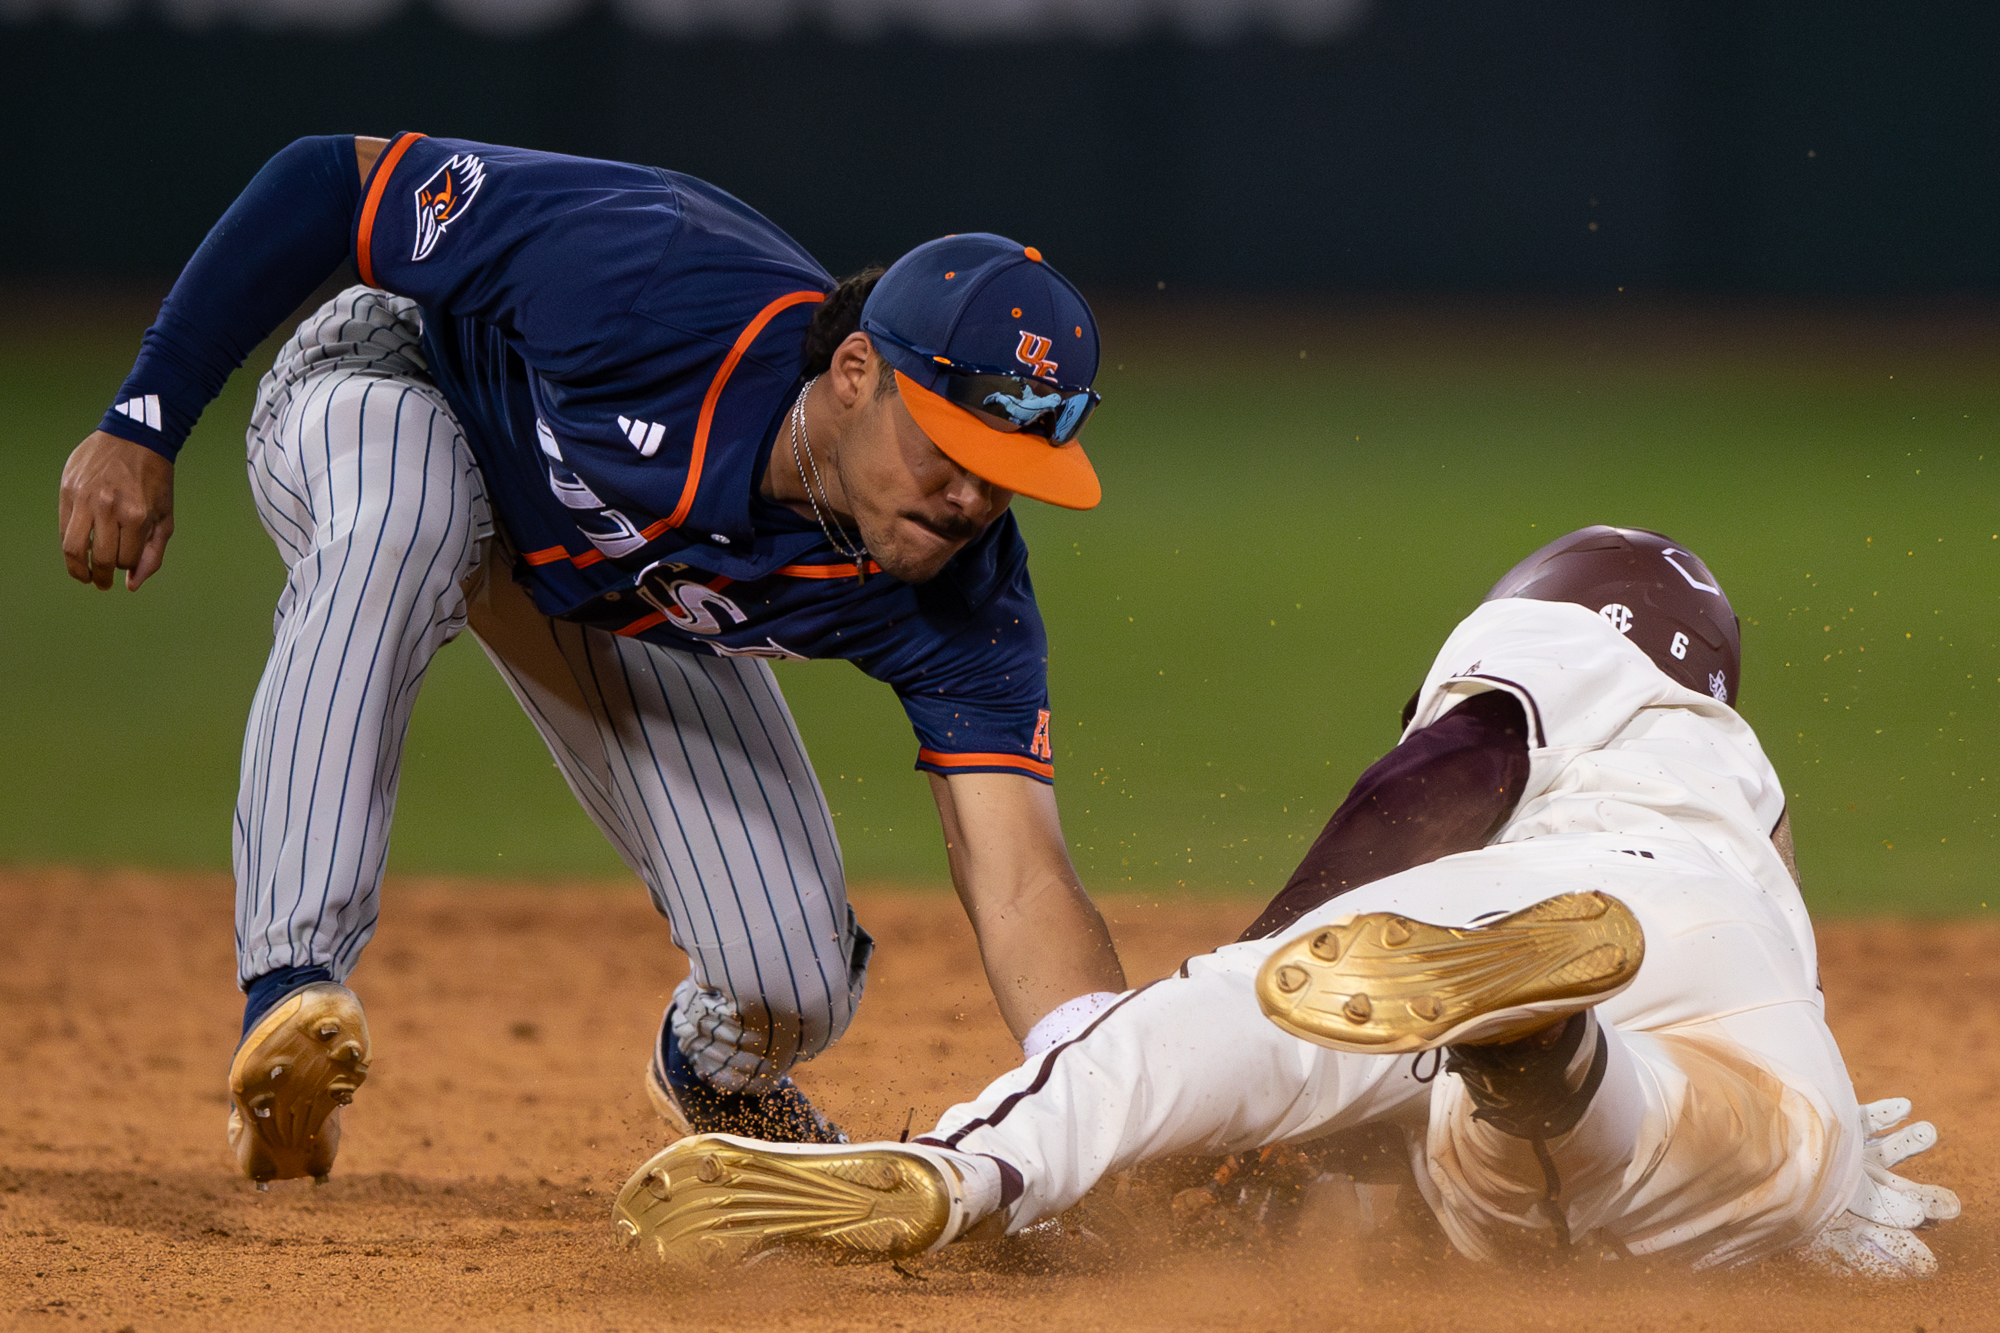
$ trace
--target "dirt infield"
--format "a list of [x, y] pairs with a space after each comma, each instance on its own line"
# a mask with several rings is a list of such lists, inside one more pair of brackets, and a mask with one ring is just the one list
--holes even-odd
[[[1828, 1007], [1863, 1097], [1912, 1095], [1943, 1139], [1910, 1173], [1958, 1189], [1967, 1214], [1930, 1235], [1943, 1272], [1929, 1283], [1888, 1286], [1825, 1279], [1788, 1260], [1704, 1278], [1638, 1262], [1557, 1261], [1536, 1269], [1479, 1269], [1445, 1252], [1416, 1225], [1257, 1246], [1062, 1239], [963, 1247], [921, 1265], [815, 1269], [763, 1264], [742, 1276], [687, 1290], [612, 1244], [606, 1209], [619, 1183], [661, 1140], [636, 1077], [680, 962], [639, 890], [508, 888], [403, 881], [386, 890], [382, 930], [353, 981], [370, 1008], [375, 1072], [348, 1116], [341, 1161], [328, 1187], [284, 1183], [261, 1195], [231, 1173], [223, 1149], [224, 1077], [241, 1010], [232, 982], [229, 888], [220, 878], [0, 871], [0, 1328], [288, 1328], [869, 1329], [952, 1327], [1055, 1329], [1542, 1329], [1686, 1330], [1867, 1328], [1907, 1332], [2000, 1327], [2000, 1223], [1993, 1212], [2000, 1119], [2000, 924], [1840, 921], [1821, 928]], [[950, 892], [856, 894], [880, 945], [867, 1001], [848, 1039], [801, 1074], [817, 1101], [859, 1137], [896, 1136], [913, 1107], [918, 1126], [1013, 1061]], [[1134, 981], [1161, 975], [1187, 954], [1231, 936], [1252, 913], [1248, 904], [1110, 898], [1105, 905]]]

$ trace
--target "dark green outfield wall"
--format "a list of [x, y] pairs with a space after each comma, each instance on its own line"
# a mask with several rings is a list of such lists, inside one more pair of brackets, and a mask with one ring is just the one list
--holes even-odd
[[1176, 41], [949, 44], [909, 35], [852, 43], [801, 30], [771, 41], [649, 39], [596, 12], [557, 32], [511, 41], [473, 37], [420, 8], [364, 34], [341, 37], [229, 27], [194, 33], [143, 20], [95, 30], [50, 21], [0, 26], [0, 113], [10, 144], [0, 228], [0, 275], [169, 275], [263, 158], [300, 133], [403, 128], [658, 163], [702, 174], [757, 204], [840, 270], [946, 231], [988, 227], [1030, 239], [1087, 286], [1441, 291], [1654, 289], [1800, 293], [1930, 292], [2000, 287], [1999, 6], [1965, 0], [1886, 6], [1850, 0], [1384, 0], [1345, 38], [1318, 46], [1249, 38], [1210, 48]]
[[[1508, 304], [1478, 311], [1106, 307], [1106, 404], [1089, 437], [1107, 498], [1089, 514], [1020, 504], [1038, 595], [1049, 625], [1058, 789], [1073, 855], [1090, 888], [1268, 894], [1282, 881], [1359, 771], [1395, 742], [1397, 713], [1451, 627], [1510, 564], [1555, 534], [1597, 520], [1657, 527], [1690, 544], [1717, 570], [1746, 620], [1743, 706], [1784, 778], [1814, 910], [1968, 912], [2000, 909], [2000, 518], [2000, 328], [1991, 319], [1883, 320], [1812, 308], [1789, 318], [1585, 305], [1552, 315]], [[203, 422], [178, 465], [178, 525], [165, 571], [136, 594], [91, 592], [64, 577], [54, 529], [55, 475], [121, 375], [146, 311], [137, 307], [56, 333], [0, 329], [0, 767], [0, 861], [226, 866], [241, 725], [264, 658], [283, 570], [251, 507], [240, 450], [255, 377], [243, 372]], [[420, 699], [403, 775], [391, 869], [556, 877], [620, 874], [485, 657], [467, 638], [440, 653]], [[841, 662], [778, 665], [835, 814], [851, 876], [943, 885], [945, 857], [912, 735], [891, 693]]]

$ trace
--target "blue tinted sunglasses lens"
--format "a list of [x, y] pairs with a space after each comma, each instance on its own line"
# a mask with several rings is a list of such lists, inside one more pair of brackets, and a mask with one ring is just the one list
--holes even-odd
[[1056, 442], [1065, 443], [1074, 438], [1084, 420], [1093, 409], [1092, 394], [1078, 393], [1071, 396], [1059, 412], [1052, 437]]
[[1089, 389], [1072, 389], [1028, 377], [950, 368], [939, 388], [946, 400], [975, 413], [999, 431], [1037, 435], [1058, 445], [1072, 441], [1101, 398]]

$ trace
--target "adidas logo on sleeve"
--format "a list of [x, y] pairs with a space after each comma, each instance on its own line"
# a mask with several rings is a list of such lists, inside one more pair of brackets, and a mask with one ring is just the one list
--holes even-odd
[[129, 398], [116, 404], [113, 410], [156, 431], [161, 429], [161, 414], [160, 399], [156, 393]]

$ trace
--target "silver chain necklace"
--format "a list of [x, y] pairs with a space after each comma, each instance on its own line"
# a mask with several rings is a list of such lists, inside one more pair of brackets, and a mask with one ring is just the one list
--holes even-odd
[[[805, 415], [806, 397], [819, 376], [815, 376], [802, 387], [790, 413], [790, 433], [792, 452], [810, 507], [824, 534], [835, 550], [855, 561], [858, 573], [865, 579], [868, 554], [864, 544], [857, 538], [851, 548], [844, 539], [845, 528], [831, 522], [821, 503], [821, 497], [825, 498], [825, 510], [832, 509], [830, 494], [821, 478], [811, 450]], [[815, 482], [820, 496], [815, 496]]]

